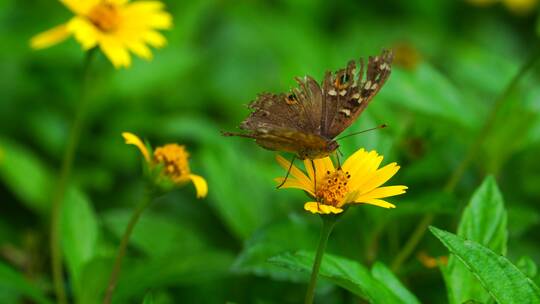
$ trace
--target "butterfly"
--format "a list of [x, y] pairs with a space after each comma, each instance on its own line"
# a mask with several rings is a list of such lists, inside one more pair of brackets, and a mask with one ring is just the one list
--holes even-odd
[[333, 73], [327, 71], [321, 84], [309, 76], [295, 78], [298, 86], [287, 93], [263, 93], [247, 106], [252, 111], [239, 127], [247, 133], [222, 132], [226, 136], [238, 136], [254, 139], [259, 146], [269, 150], [289, 152], [294, 153], [299, 159], [316, 159], [328, 156], [334, 152], [339, 146], [335, 138], [355, 121], [382, 87], [390, 75], [393, 56], [391, 51], [383, 50], [379, 56], [369, 57], [366, 68], [363, 59], [359, 59], [359, 72], [355, 61], [351, 60], [346, 67]]

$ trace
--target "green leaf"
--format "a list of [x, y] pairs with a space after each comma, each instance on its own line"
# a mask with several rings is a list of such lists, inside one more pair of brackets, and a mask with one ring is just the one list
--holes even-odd
[[[233, 234], [240, 239], [246, 239], [260, 227], [269, 222], [276, 210], [272, 197], [268, 192], [269, 188], [276, 187], [270, 176], [264, 174], [272, 172], [266, 168], [257, 166], [257, 164], [240, 153], [238, 153], [238, 149], [232, 146], [231, 139], [226, 143], [207, 150], [202, 154], [202, 162], [206, 168], [208, 183], [214, 186], [209, 193], [210, 202]], [[238, 172], [234, 179], [225, 175], [231, 172]], [[267, 153], [265, 157], [271, 157]], [[277, 165], [272, 164], [276, 169]]]
[[473, 112], [464, 110], [468, 108], [461, 93], [446, 77], [427, 62], [423, 62], [413, 70], [393, 69], [392, 76], [384, 88], [379, 94], [381, 98], [393, 103], [400, 107], [404, 106], [416, 112], [431, 116], [439, 117], [466, 127], [471, 127], [473, 122], [475, 122]]
[[[195, 252], [199, 252], [206, 246], [203, 238], [194, 227], [189, 227], [184, 223], [180, 223], [174, 218], [165, 215], [154, 213], [149, 210], [142, 215], [134, 229], [130, 238], [130, 244], [142, 251], [149, 256], [158, 258], [169, 255], [175, 254], [179, 257], [191, 254]], [[111, 230], [116, 237], [120, 239], [124, 233], [127, 224], [132, 214], [133, 210], [115, 210], [105, 213], [102, 217], [107, 228]]]
[[406, 288], [390, 269], [380, 262], [376, 262], [371, 269], [371, 273], [374, 278], [378, 280], [383, 284], [404, 303], [415, 304], [419, 304], [420, 302], [413, 293]]
[[[458, 229], [458, 235], [463, 238], [474, 241], [490, 249], [499, 254], [505, 255], [508, 235], [507, 230], [507, 213], [504, 207], [503, 199], [494, 178], [490, 176], [486, 178], [482, 184], [473, 195], [469, 204], [464, 211]], [[444, 278], [448, 287], [449, 299], [450, 303], [462, 303], [468, 300], [475, 300], [481, 302], [486, 302], [490, 297], [478, 281], [460, 261], [456, 257], [451, 255], [448, 264], [443, 271]]]
[[536, 303], [540, 302], [540, 289], [524, 274], [506, 258], [483, 246], [473, 241], [464, 239], [458, 236], [434, 227], [430, 227], [431, 232], [455, 255], [480, 282], [497, 303], [506, 304]]
[[7, 289], [15, 292], [34, 301], [35, 303], [42, 304], [52, 304], [53, 302], [46, 298], [44, 294], [40, 289], [33, 285], [20, 273], [13, 269], [2, 261], [0, 261], [0, 283], [1, 289]]
[[51, 174], [43, 163], [41, 159], [25, 147], [9, 141], [0, 138], [1, 159], [0, 160], [0, 177], [21, 202], [33, 211], [43, 215], [47, 213], [50, 205], [51, 189], [53, 179]]
[[233, 264], [233, 271], [244, 274], [254, 274], [260, 276], [268, 276], [277, 280], [302, 281], [305, 276], [300, 276], [297, 272], [287, 271], [280, 267], [268, 262], [269, 258], [282, 253], [294, 251], [315, 246], [318, 239], [317, 229], [311, 226], [307, 220], [303, 217], [291, 215], [287, 220], [274, 223], [260, 229], [253, 234], [251, 238], [246, 241], [243, 249]]
[[63, 204], [61, 224], [62, 247], [71, 276], [74, 283], [76, 292], [79, 293], [83, 285], [80, 285], [80, 278], [83, 267], [95, 257], [99, 234], [99, 230], [96, 215], [89, 200], [79, 191], [71, 188], [67, 193]]
[[[345, 258], [329, 254], [325, 254], [320, 269], [319, 276], [326, 279], [373, 303], [417, 303], [415, 302], [408, 302], [392, 292], [387, 286], [372, 276], [368, 269], [356, 262]], [[287, 253], [272, 257], [269, 261], [275, 264], [289, 269], [306, 273], [310, 273], [313, 265], [314, 257], [314, 253], [303, 251], [299, 251], [294, 253]]]
[[162, 288], [167, 286], [190, 285], [213, 280], [223, 279], [228, 275], [228, 271], [233, 261], [233, 256], [226, 252], [214, 250], [209, 252], [204, 252], [179, 259], [175, 256], [170, 256], [157, 259], [148, 260], [141, 262], [141, 260], [126, 260], [123, 269], [114, 298], [114, 303], [129, 303], [129, 299], [141, 297], [146, 290], [154, 288]]

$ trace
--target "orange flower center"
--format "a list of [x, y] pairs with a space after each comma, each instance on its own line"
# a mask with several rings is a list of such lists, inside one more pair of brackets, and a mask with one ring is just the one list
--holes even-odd
[[97, 27], [101, 30], [105, 32], [109, 32], [115, 30], [118, 26], [120, 22], [119, 14], [117, 7], [109, 3], [101, 2], [92, 9], [88, 15], [88, 19]]
[[180, 182], [186, 180], [190, 172], [189, 164], [188, 162], [189, 154], [184, 147], [177, 144], [168, 144], [161, 147], [156, 148], [154, 152], [154, 161], [158, 164], [163, 164], [164, 166], [163, 172], [168, 176], [175, 182]]
[[345, 197], [349, 190], [348, 185], [348, 181], [350, 178], [350, 174], [339, 169], [334, 172], [327, 171], [325, 176], [320, 180], [321, 182], [317, 184], [316, 195], [319, 200], [324, 204], [335, 206], [339, 205]]

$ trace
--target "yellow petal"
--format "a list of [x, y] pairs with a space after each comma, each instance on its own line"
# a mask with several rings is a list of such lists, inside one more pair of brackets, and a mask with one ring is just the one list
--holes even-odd
[[68, 38], [70, 34], [67, 28], [67, 24], [63, 24], [55, 27], [47, 31], [41, 33], [31, 38], [30, 43], [31, 47], [35, 49], [41, 49], [46, 48], [61, 42]]
[[86, 19], [82, 17], [73, 17], [68, 23], [68, 29], [74, 36], [77, 41], [82, 45], [83, 49], [87, 50], [96, 46], [98, 41], [102, 34], [100, 32], [93, 24]]
[[371, 200], [360, 202], [355, 202], [353, 203], [360, 204], [362, 203], [369, 204], [385, 208], [395, 208], [396, 206], [390, 203], [383, 200], [375, 199], [371, 199]]
[[[306, 185], [293, 178], [289, 177], [285, 183], [279, 189], [284, 188], [282, 189], [289, 188], [294, 188], [302, 190], [308, 192], [311, 196], [315, 196], [312, 190], [312, 187], [306, 187]], [[280, 177], [273, 180], [279, 185], [282, 184], [285, 178], [284, 177]]]
[[372, 199], [376, 199], [394, 196], [402, 194], [406, 192], [405, 190], [409, 188], [405, 186], [386, 186], [388, 187], [383, 187], [377, 188], [367, 193], [363, 194], [360, 194], [353, 200], [357, 202], [362, 202], [367, 201]]
[[376, 170], [382, 161], [384, 157], [378, 155], [375, 151], [371, 151], [365, 156], [364, 160], [359, 160], [362, 161], [349, 172], [352, 178], [348, 181], [350, 185], [363, 185], [366, 181], [370, 180], [373, 174]]
[[74, 13], [78, 15], [85, 15], [90, 12], [91, 9], [98, 4], [101, 0], [60, 0], [63, 4], [65, 6]]
[[156, 48], [158, 48], [162, 47], [166, 45], [166, 40], [164, 36], [160, 33], [156, 31], [150, 30], [141, 34], [144, 41], [150, 45]]
[[116, 37], [108, 35], [103, 35], [99, 41], [100, 47], [106, 56], [113, 64], [115, 68], [128, 67], [131, 65], [131, 59], [129, 53], [126, 48]]
[[126, 144], [131, 144], [136, 146], [140, 151], [143, 155], [147, 162], [151, 162], [150, 158], [149, 153], [146, 147], [143, 143], [140, 138], [132, 133], [128, 132], [124, 132], [123, 131], [122, 136], [124, 139]]
[[[310, 160], [312, 159], [305, 159], [304, 162], [304, 166], [307, 172], [310, 179], [310, 180], [314, 181], [316, 176], [317, 180], [318, 180], [325, 175], [327, 170], [332, 172], [335, 170], [331, 160], [329, 157], [324, 157], [326, 158]], [[314, 169], [315, 167], [315, 171], [314, 173]]]
[[191, 174], [189, 176], [195, 187], [196, 191], [197, 195], [196, 193], [197, 198], [205, 198], [208, 192], [208, 186], [206, 180], [202, 177], [197, 175]]
[[375, 171], [368, 180], [366, 180], [363, 184], [359, 183], [355, 184], [354, 187], [359, 190], [360, 193], [366, 193], [380, 186], [389, 180], [393, 176], [396, 174], [400, 167], [396, 163], [392, 163], [384, 167]]
[[305, 210], [315, 214], [317, 213], [320, 214], [338, 214], [344, 211], [342, 210], [344, 209], [339, 208], [329, 205], [322, 204], [317, 202], [309, 202], [305, 203], [304, 208]]
[[[311, 193], [313, 193], [314, 192], [313, 185], [312, 181], [300, 170], [295, 166], [293, 165], [291, 168], [290, 174], [298, 183], [302, 185], [302, 189], [303, 189]], [[288, 170], [290, 166], [291, 163], [281, 156], [280, 155], [276, 155], [276, 159], [280, 166], [286, 170]], [[289, 175], [288, 179], [292, 178]]]
[[148, 60], [152, 59], [152, 53], [151, 51], [144, 43], [140, 42], [128, 42], [130, 43], [126, 43], [127, 47], [136, 55], [144, 59]]
[[356, 166], [358, 165], [360, 161], [364, 160], [368, 153], [362, 148], [353, 153], [349, 158], [348, 157], [342, 166], [343, 171], [354, 171]]

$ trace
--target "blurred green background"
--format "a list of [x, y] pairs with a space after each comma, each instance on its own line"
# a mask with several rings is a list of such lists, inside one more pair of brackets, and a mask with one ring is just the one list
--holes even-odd
[[[350, 209], [337, 226], [326, 251], [370, 266], [377, 260], [389, 266], [425, 214], [436, 214], [434, 225], [453, 232], [469, 198], [487, 174], [494, 174], [507, 204], [509, 233], [508, 258], [514, 262], [525, 255], [540, 263], [540, 244], [537, 232], [540, 224], [540, 90], [537, 66], [524, 76], [500, 109], [475, 158], [451, 194], [441, 190], [478, 136], [496, 99], [536, 49], [537, 8], [532, 0], [531, 8], [521, 12], [501, 3], [483, 6], [461, 1], [388, 0], [382, 1], [170, 1], [165, 5], [174, 17], [174, 28], [166, 33], [168, 46], [155, 52], [152, 63], [135, 59], [132, 68], [116, 71], [100, 52], [91, 72], [90, 87], [91, 108], [78, 152], [62, 219], [63, 246], [70, 297], [80, 303], [99, 303], [119, 240], [131, 212], [141, 198], [143, 185], [139, 152], [123, 143], [121, 132], [132, 131], [156, 145], [173, 142], [185, 144], [191, 152], [191, 171], [208, 179], [209, 197], [197, 201], [191, 184], [158, 199], [143, 216], [134, 233], [115, 297], [116, 303], [140, 303], [149, 291], [157, 303], [301, 303], [308, 275], [285, 270], [266, 260], [279, 253], [298, 250], [315, 250], [319, 232], [319, 218], [302, 210], [305, 197], [300, 191], [275, 189], [273, 178], [284, 174], [271, 153], [245, 139], [221, 137], [219, 130], [233, 130], [248, 113], [245, 105], [261, 91], [284, 92], [294, 85], [293, 77], [308, 74], [320, 80], [326, 70], [336, 70], [352, 59], [378, 54], [382, 48], [392, 48], [397, 53], [392, 76], [374, 101], [348, 132], [357, 131], [385, 123], [391, 127], [341, 141], [346, 156], [361, 146], [384, 154], [386, 163], [396, 161], [403, 167], [390, 183], [410, 186], [407, 194], [390, 200], [398, 207], [389, 211], [366, 205]], [[30, 36], [68, 20], [70, 12], [54, 0], [1, 0], [0, 5], [0, 94], [0, 303], [49, 303], [52, 295], [48, 240], [50, 199], [77, 100], [83, 52], [73, 39], [44, 51], [32, 51], [27, 44]], [[448, 299], [439, 269], [424, 267], [417, 256], [447, 256], [447, 252], [429, 232], [396, 274], [422, 303], [445, 303]], [[363, 303], [357, 296], [324, 280], [318, 288], [319, 303]]]

